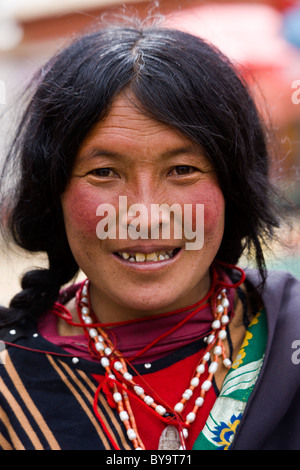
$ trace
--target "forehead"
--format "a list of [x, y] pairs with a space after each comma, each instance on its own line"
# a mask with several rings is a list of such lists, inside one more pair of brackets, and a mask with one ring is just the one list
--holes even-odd
[[140, 109], [137, 105], [134, 97], [122, 94], [115, 99], [108, 113], [105, 118], [95, 125], [83, 142], [79, 150], [86, 150], [94, 146], [126, 146], [127, 149], [131, 146], [142, 146], [146, 149], [150, 146], [155, 146], [159, 149], [167, 150], [173, 147], [186, 145], [195, 147], [199, 150], [198, 146], [176, 129], [173, 129], [149, 116]]

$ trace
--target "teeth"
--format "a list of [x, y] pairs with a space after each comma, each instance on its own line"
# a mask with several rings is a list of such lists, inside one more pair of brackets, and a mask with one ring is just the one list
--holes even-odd
[[149, 261], [156, 261], [157, 259], [157, 254], [155, 253], [149, 253], [151, 254], [146, 254], [146, 260]]
[[144, 254], [140, 253], [136, 253], [135, 256], [136, 261], [141, 262], [145, 261], [146, 257]]
[[161, 252], [155, 252], [148, 254], [140, 253], [136, 253], [131, 255], [125, 252], [121, 252], [117, 253], [125, 260], [129, 260], [131, 262], [157, 261], [161, 261], [170, 259], [173, 255], [173, 251], [163, 251]]

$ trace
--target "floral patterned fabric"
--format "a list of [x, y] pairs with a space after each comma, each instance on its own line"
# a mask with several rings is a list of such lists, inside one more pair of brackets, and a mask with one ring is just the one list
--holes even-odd
[[254, 387], [262, 366], [265, 350], [267, 338], [267, 323], [265, 311], [261, 310], [253, 319], [248, 328], [241, 348], [231, 368], [227, 374], [224, 381], [219, 395], [214, 404], [204, 427], [197, 439], [193, 447], [194, 450], [211, 450], [215, 449], [224, 450], [228, 450], [233, 442], [249, 397]]

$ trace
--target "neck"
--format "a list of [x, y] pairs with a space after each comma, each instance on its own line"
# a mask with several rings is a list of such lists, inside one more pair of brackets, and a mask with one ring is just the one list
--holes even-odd
[[146, 317], [158, 315], [187, 307], [201, 301], [208, 293], [211, 285], [210, 275], [208, 274], [201, 282], [195, 286], [184, 295], [170, 303], [158, 306], [145, 304], [145, 308], [141, 309], [135, 307], [134, 301], [129, 305], [124, 305], [116, 304], [113, 299], [107, 297], [104, 292], [99, 291], [91, 282], [90, 285], [90, 299], [93, 311], [100, 323], [116, 323], [131, 320], [135, 320]]

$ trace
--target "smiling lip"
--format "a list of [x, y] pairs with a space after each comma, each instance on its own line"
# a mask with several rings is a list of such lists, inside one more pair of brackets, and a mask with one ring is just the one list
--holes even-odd
[[[127, 248], [122, 248], [121, 251], [114, 252], [113, 255], [118, 261], [133, 269], [146, 270], [155, 270], [174, 263], [182, 251], [181, 247], [163, 246], [154, 245], [148, 246], [135, 245]], [[126, 253], [126, 257], [122, 256]]]
[[172, 251], [181, 247], [176, 246], [166, 245], [164, 245], [164, 246], [160, 245], [133, 245], [129, 247], [123, 247], [114, 252], [116, 253], [125, 252], [129, 254], [141, 253], [145, 254], [149, 254], [155, 252], [165, 252]]

